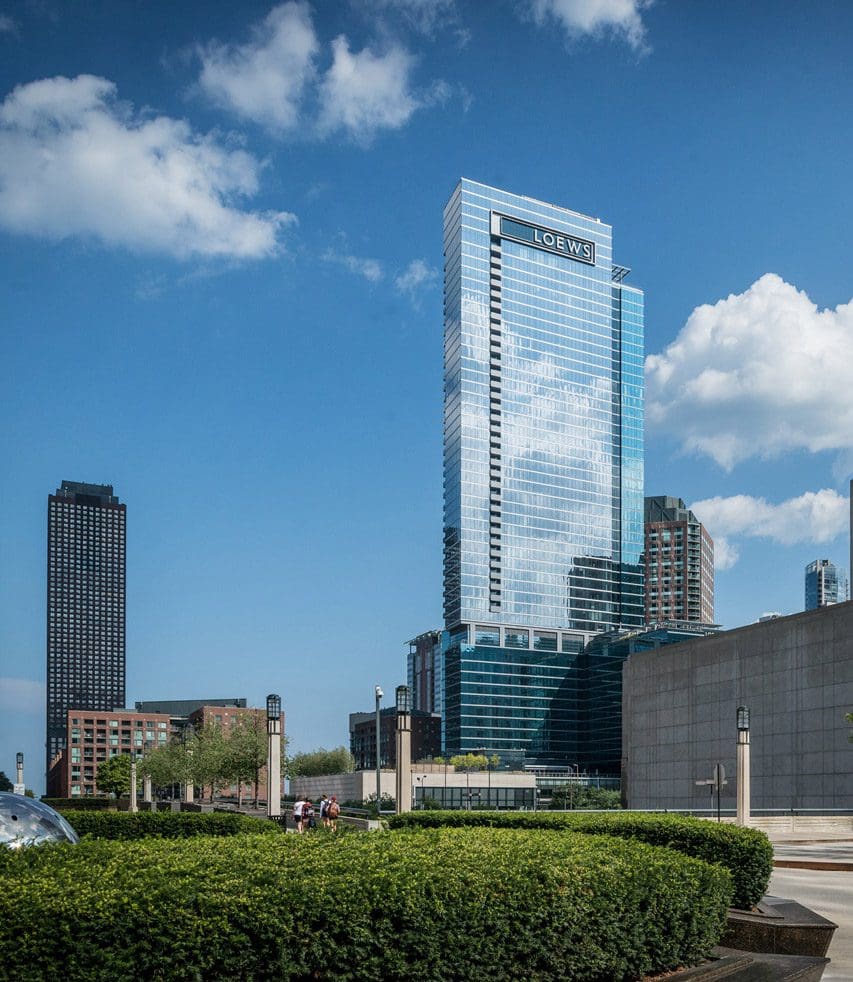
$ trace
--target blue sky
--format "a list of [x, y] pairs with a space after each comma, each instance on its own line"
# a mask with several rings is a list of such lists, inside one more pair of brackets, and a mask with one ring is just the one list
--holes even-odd
[[732, 628], [766, 612], [802, 610], [804, 565], [825, 555], [847, 566], [847, 487], [853, 465], [853, 316], [850, 270], [853, 10], [848, 3], [642, 3], [637, 0], [388, 0], [307, 5], [0, 2], [0, 380], [3, 396], [0, 501], [0, 769], [12, 773], [17, 749], [27, 754], [29, 782], [39, 789], [42, 763], [46, 496], [64, 479], [111, 483], [128, 508], [128, 699], [282, 695], [293, 749], [345, 743], [348, 712], [370, 707], [375, 682], [389, 691], [404, 678], [404, 640], [441, 622], [441, 209], [460, 175], [599, 216], [614, 226], [615, 257], [647, 293], [647, 494], [676, 494], [695, 506], [718, 545], [717, 620]]

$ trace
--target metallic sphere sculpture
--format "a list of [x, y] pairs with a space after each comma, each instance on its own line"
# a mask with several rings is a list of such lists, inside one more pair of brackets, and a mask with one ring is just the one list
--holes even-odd
[[51, 842], [69, 842], [75, 844], [79, 841], [77, 834], [67, 820], [52, 808], [38, 800], [6, 792], [0, 792], [0, 845], [14, 849]]

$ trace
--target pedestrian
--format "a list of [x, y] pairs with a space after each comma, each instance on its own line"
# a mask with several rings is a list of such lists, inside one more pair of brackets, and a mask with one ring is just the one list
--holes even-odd
[[303, 830], [303, 813], [306, 803], [304, 799], [300, 797], [294, 804], [293, 809], [293, 819], [296, 831], [300, 834]]
[[302, 813], [302, 821], [303, 829], [308, 830], [316, 828], [315, 812], [312, 803], [309, 799], [304, 802]]
[[323, 825], [327, 830], [329, 827], [329, 820], [327, 811], [329, 803], [329, 799], [327, 795], [323, 794], [320, 801], [319, 808], [319, 815]]
[[332, 795], [326, 810], [328, 825], [332, 832], [336, 832], [337, 828], [337, 820], [340, 814], [340, 806], [335, 795]]

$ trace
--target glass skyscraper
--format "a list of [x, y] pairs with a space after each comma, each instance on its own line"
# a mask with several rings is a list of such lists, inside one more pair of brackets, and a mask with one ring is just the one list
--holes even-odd
[[588, 639], [599, 632], [640, 627], [644, 623], [643, 552], [643, 293], [623, 282], [629, 270], [612, 262], [611, 228], [596, 218], [462, 179], [445, 207], [444, 631], [444, 749], [450, 753], [479, 750], [546, 763], [576, 761], [583, 730], [581, 653]]
[[805, 573], [805, 610], [813, 610], [826, 606], [846, 601], [848, 597], [848, 584], [845, 571], [828, 559], [814, 561], [806, 566]]

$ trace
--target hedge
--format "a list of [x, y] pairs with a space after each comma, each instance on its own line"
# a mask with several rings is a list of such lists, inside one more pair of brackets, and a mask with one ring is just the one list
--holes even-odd
[[642, 841], [652, 845], [667, 847], [701, 860], [722, 865], [730, 871], [734, 884], [733, 906], [747, 910], [756, 905], [766, 891], [772, 871], [773, 855], [772, 845], [764, 833], [756, 830], [684, 816], [622, 812], [605, 814], [569, 813], [462, 811], [436, 811], [424, 810], [391, 817], [389, 823], [392, 829], [480, 826], [511, 828], [556, 828]]
[[408, 835], [296, 836], [245, 835], [224, 839], [101, 841], [9, 851], [0, 858], [0, 979], [26, 965], [29, 980], [113, 980], [117, 978], [245, 979], [444, 980], [566, 979], [615, 982], [700, 961], [717, 941], [724, 925], [732, 884], [726, 870], [666, 850], [600, 837], [505, 829], [436, 829]]
[[118, 840], [135, 840], [153, 836], [165, 838], [185, 838], [202, 835], [231, 836], [248, 832], [277, 833], [282, 829], [276, 823], [235, 813], [153, 812], [92, 812], [63, 809], [61, 813], [81, 837]]
[[71, 798], [58, 798], [42, 797], [41, 802], [57, 810], [72, 809], [77, 810], [96, 811], [117, 810], [118, 806], [117, 800], [112, 798], [91, 796], [83, 796]]

